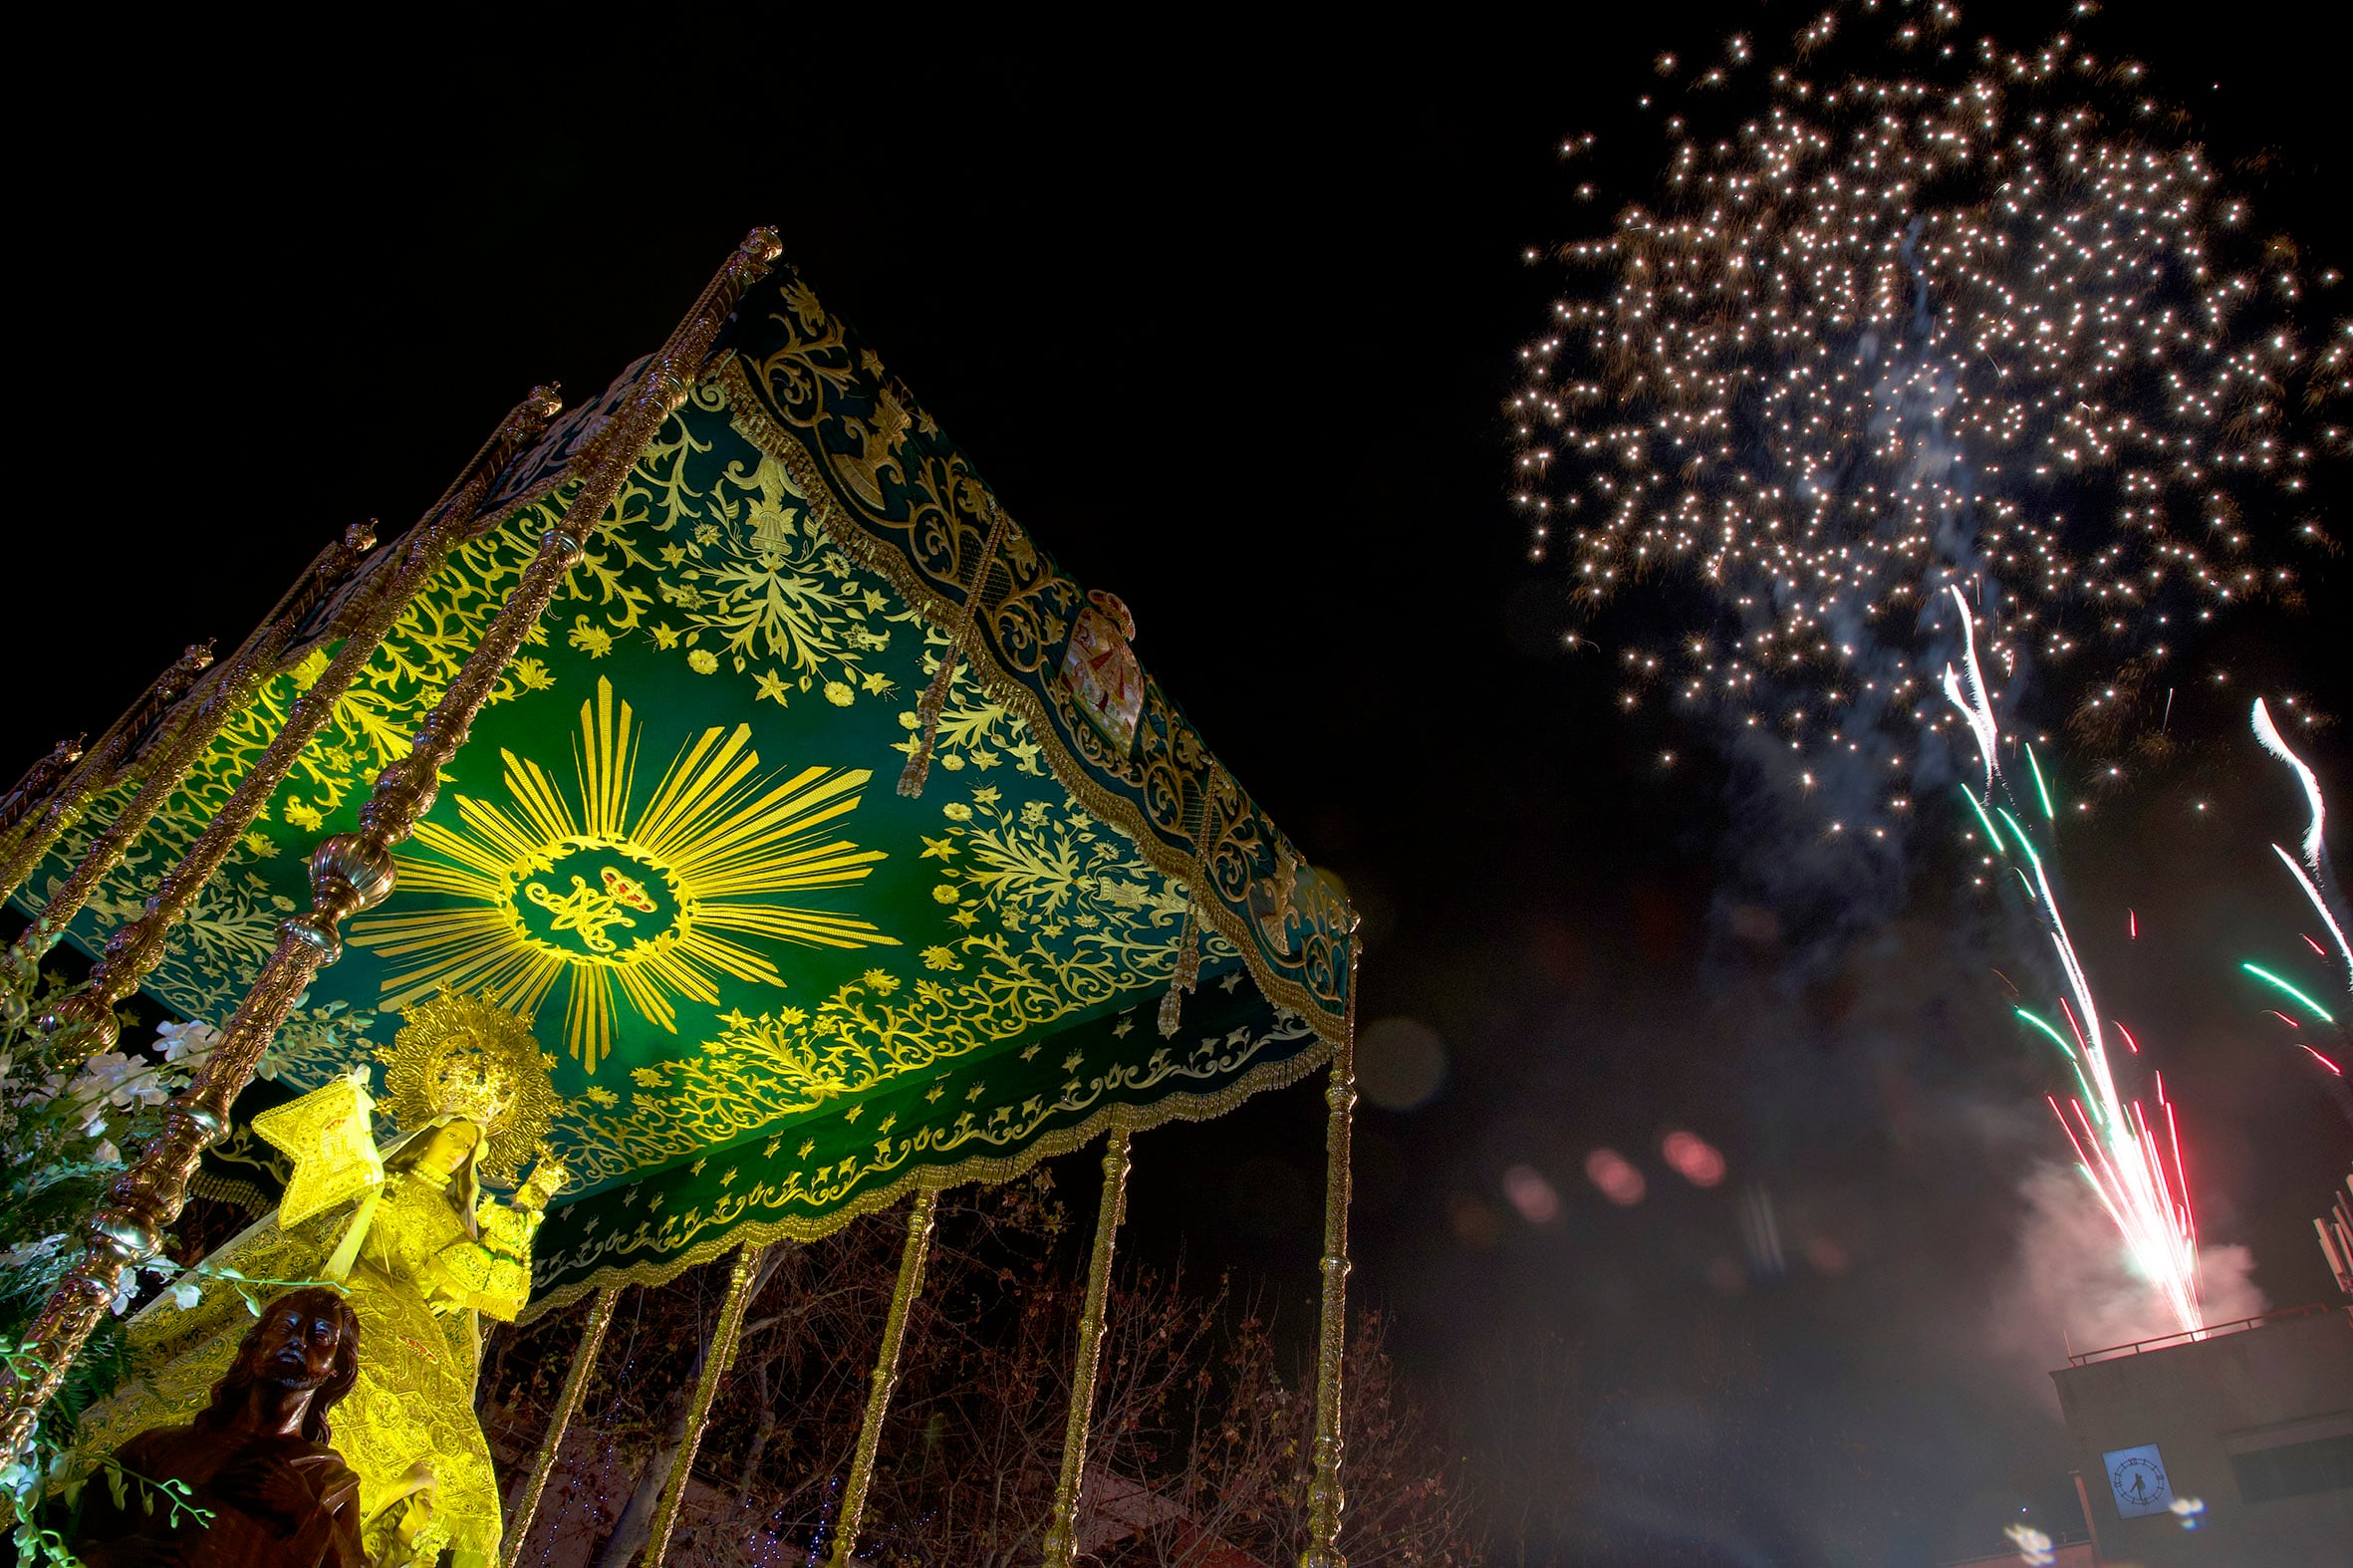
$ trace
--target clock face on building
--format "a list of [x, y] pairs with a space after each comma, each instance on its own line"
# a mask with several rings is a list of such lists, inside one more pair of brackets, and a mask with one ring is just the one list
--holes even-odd
[[2174, 1495], [2157, 1445], [2149, 1444], [2103, 1453], [2103, 1464], [2121, 1516], [2130, 1517], [2170, 1511]]

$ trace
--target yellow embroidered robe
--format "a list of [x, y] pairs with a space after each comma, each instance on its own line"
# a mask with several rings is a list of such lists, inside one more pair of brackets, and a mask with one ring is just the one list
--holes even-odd
[[488, 1448], [473, 1409], [481, 1341], [477, 1313], [510, 1322], [528, 1300], [528, 1247], [539, 1218], [486, 1202], [481, 1209], [482, 1237], [471, 1235], [441, 1182], [422, 1171], [388, 1176], [378, 1210], [348, 1282], [362, 1334], [358, 1384], [332, 1415], [337, 1446], [362, 1478], [362, 1513], [374, 1523], [388, 1500], [396, 1498], [418, 1463], [431, 1464], [435, 1482], [430, 1519], [417, 1541], [419, 1561], [443, 1543], [455, 1549], [454, 1568], [477, 1568], [498, 1561], [502, 1505]]

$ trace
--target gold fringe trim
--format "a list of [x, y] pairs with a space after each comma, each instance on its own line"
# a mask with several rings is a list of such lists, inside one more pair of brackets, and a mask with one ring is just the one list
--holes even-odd
[[193, 1195], [230, 1203], [252, 1215], [259, 1216], [276, 1206], [276, 1201], [255, 1183], [241, 1178], [214, 1176], [199, 1170], [189, 1180], [188, 1191]]
[[762, 1246], [781, 1239], [805, 1243], [824, 1238], [856, 1218], [893, 1207], [919, 1185], [941, 1190], [964, 1184], [999, 1184], [1022, 1176], [1042, 1162], [1083, 1148], [1124, 1117], [1131, 1134], [1173, 1123], [1215, 1120], [1259, 1093], [1288, 1087], [1331, 1062], [1333, 1045], [1320, 1039], [1286, 1060], [1258, 1065], [1220, 1090], [1205, 1094], [1175, 1093], [1148, 1107], [1120, 1104], [1106, 1105], [1076, 1124], [1042, 1135], [1010, 1156], [975, 1156], [949, 1166], [915, 1168], [820, 1216], [747, 1222], [658, 1260], [597, 1268], [585, 1277], [532, 1300], [519, 1315], [517, 1324], [528, 1324], [597, 1290], [635, 1283], [654, 1288], [740, 1245]]

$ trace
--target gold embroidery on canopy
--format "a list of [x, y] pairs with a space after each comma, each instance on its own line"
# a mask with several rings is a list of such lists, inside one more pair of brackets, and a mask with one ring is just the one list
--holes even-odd
[[412, 841], [424, 853], [397, 856], [402, 892], [455, 900], [450, 907], [374, 915], [354, 923], [353, 938], [387, 958], [384, 1004], [400, 1009], [448, 983], [529, 1016], [561, 981], [567, 985], [565, 1034], [568, 1050], [590, 1074], [611, 1051], [620, 1001], [646, 1021], [675, 1034], [675, 997], [718, 1005], [718, 977], [783, 986], [772, 960], [736, 936], [848, 949], [899, 943], [865, 918], [771, 903], [769, 895], [863, 882], [886, 854], [823, 836], [828, 826], [858, 809], [870, 771], [809, 766], [788, 778], [761, 774], [747, 725], [708, 728], [684, 744], [642, 806], [635, 796], [641, 732], [632, 707], [600, 676], [595, 698], [583, 701], [574, 758], [577, 789], [566, 791], [537, 762], [503, 750], [506, 803], [460, 795], [455, 825], [424, 821]]

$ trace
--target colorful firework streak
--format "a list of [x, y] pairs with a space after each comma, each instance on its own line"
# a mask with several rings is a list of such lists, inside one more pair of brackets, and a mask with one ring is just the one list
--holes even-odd
[[[2175, 1112], [2160, 1073], [2152, 1072], [2157, 1122], [2138, 1100], [2127, 1102], [2119, 1091], [2098, 1004], [2071, 938], [2040, 853], [2022, 822], [1999, 759], [2000, 736], [1990, 697], [1978, 677], [1973, 618], [1959, 588], [1949, 590], [1961, 615], [1967, 684], [1948, 664], [1943, 681], [1945, 692], [1978, 742], [1984, 796], [1964, 791], [1993, 851], [2007, 861], [2013, 848], [2025, 867], [2012, 866], [2048, 937], [2070, 996], [2057, 1002], [2067, 1033], [2023, 1007], [2016, 1015], [2050, 1040], [2064, 1054], [2082, 1092], [2062, 1105], [2057, 1096], [2046, 1097], [2074, 1149], [2082, 1173], [2118, 1229], [2141, 1272], [2185, 1331], [2203, 1329], [2198, 1236]], [[2028, 747], [2036, 794], [2047, 825], [2056, 813]], [[2135, 1056], [2140, 1049], [2119, 1022], [2115, 1028]]]
[[2353, 994], [2353, 941], [2349, 941], [2347, 928], [2353, 921], [2347, 915], [2344, 898], [2335, 881], [2325, 842], [2325, 804], [2316, 774], [2288, 745], [2273, 721], [2263, 700], [2257, 697], [2252, 706], [2250, 723], [2263, 748], [2294, 770], [2304, 794], [2310, 819], [2301, 844], [2302, 864], [2276, 843], [2271, 846], [2311, 905], [2334, 943], [2343, 968], [2344, 988]]
[[[2155, 708], [2185, 640], [2228, 605], [2296, 591], [2291, 546], [2325, 544], [2311, 487], [2317, 462], [2349, 448], [2334, 406], [2353, 391], [2353, 329], [2315, 320], [2312, 293], [2340, 279], [2300, 272], [2293, 250], [2225, 189], [2179, 116], [2150, 97], [2144, 70], [2059, 35], [2030, 53], [1963, 36], [1955, 5], [1831, 10], [1800, 32], [1790, 65], [1771, 71], [1744, 36], [1699, 69], [1660, 60], [1688, 89], [1655, 105], [1667, 141], [1664, 168], [1606, 231], [1529, 257], [1566, 263], [1571, 283], [1544, 335], [1521, 350], [1515, 484], [1533, 559], [1563, 558], [1578, 598], [1594, 602], [1661, 575], [1698, 589], [1709, 608], [1674, 649], [1627, 649], [1627, 707], [1655, 682], [1719, 719], [1805, 791], [1827, 763], [1850, 762], [1871, 788], [1820, 794], [1849, 811], [1839, 830], [1885, 836], [1944, 775], [1921, 755], [1919, 731], [1954, 721], [1936, 697], [1936, 670], [1956, 656], [1944, 590], [1961, 588], [1984, 618], [1987, 666], [2013, 691], [2030, 661], [2066, 671], [2078, 720], [2163, 726]], [[1578, 136], [1563, 153], [1598, 159], [1592, 136]]]
[[[2307, 829], [2300, 843], [2301, 861], [2276, 842], [2270, 846], [2310, 905], [2333, 943], [2343, 991], [2353, 997], [2353, 942], [2348, 941], [2348, 929], [2353, 923], [2327, 852], [2325, 802], [2316, 773], [2285, 741], [2262, 698], [2253, 702], [2250, 717], [2254, 733], [2261, 746], [2293, 771], [2300, 785], [2308, 811]], [[2292, 1043], [2327, 1075], [2322, 1082], [2342, 1114], [2353, 1124], [2353, 1086], [2346, 1077], [2348, 1047], [2353, 1047], [2353, 1032], [2347, 1022], [2289, 978], [2264, 965], [2247, 960], [2239, 968], [2297, 1004], [2302, 1019], [2278, 1008], [2267, 1009], [2297, 1032]], [[2334, 1041], [2329, 1052], [2317, 1048], [2303, 1038], [2304, 1024], [2316, 1021]], [[2332, 957], [2329, 948], [2307, 934], [2304, 941], [2324, 963]]]

